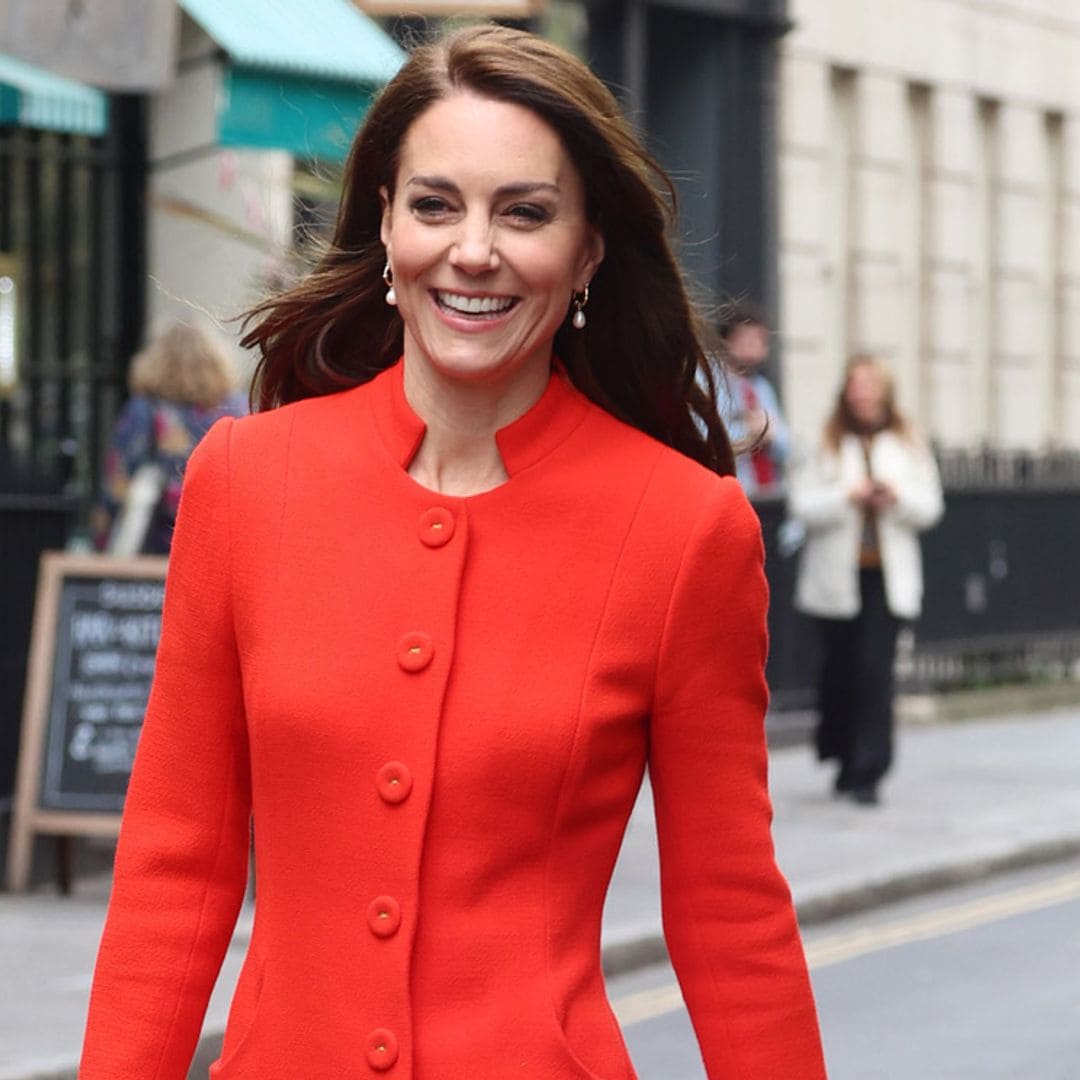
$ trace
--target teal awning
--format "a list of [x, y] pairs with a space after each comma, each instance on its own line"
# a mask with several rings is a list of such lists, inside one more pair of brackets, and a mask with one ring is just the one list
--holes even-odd
[[0, 124], [13, 124], [23, 127], [97, 136], [105, 134], [108, 121], [108, 97], [99, 90], [51, 73], [11, 57], [0, 55]]
[[227, 53], [234, 64], [241, 67], [337, 81], [381, 85], [393, 76], [404, 61], [404, 52], [376, 23], [347, 0], [180, 0], [180, 7]]
[[396, 73], [406, 55], [378, 25], [347, 0], [180, 0], [180, 6], [228, 55], [218, 125], [221, 145], [284, 149], [297, 156], [342, 161], [376, 91]]
[[231, 67], [224, 74], [223, 108], [218, 121], [219, 142], [224, 146], [287, 150], [298, 157], [334, 162], [343, 161], [376, 89], [340, 81], [318, 80]]

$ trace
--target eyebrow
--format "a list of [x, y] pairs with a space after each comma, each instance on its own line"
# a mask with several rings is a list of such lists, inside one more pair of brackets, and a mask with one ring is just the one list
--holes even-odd
[[[520, 181], [502, 185], [495, 191], [496, 197], [518, 197], [545, 191], [560, 195], [561, 191], [557, 184], [540, 181]], [[422, 186], [454, 194], [460, 194], [460, 189], [452, 180], [438, 176], [425, 176], [420, 175], [410, 177], [405, 186]]]

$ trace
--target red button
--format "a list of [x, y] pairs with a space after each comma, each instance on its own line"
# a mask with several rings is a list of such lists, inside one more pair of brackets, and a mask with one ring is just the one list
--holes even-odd
[[391, 1068], [397, 1060], [399, 1053], [398, 1042], [395, 1035], [388, 1029], [379, 1029], [372, 1030], [367, 1039], [367, 1061], [374, 1070], [385, 1071]]
[[389, 804], [399, 804], [409, 797], [413, 786], [413, 781], [410, 770], [400, 762], [393, 761], [385, 764], [379, 771], [376, 778], [376, 787], [382, 799]]
[[444, 508], [438, 507], [427, 510], [420, 518], [418, 528], [420, 540], [428, 547], [437, 548], [446, 544], [453, 536], [455, 525], [454, 517], [450, 511]]
[[369, 906], [367, 913], [369, 926], [374, 935], [381, 938], [391, 938], [400, 928], [402, 916], [400, 905], [392, 896], [381, 896], [374, 899]]
[[399, 665], [406, 671], [415, 673], [421, 671], [430, 664], [434, 654], [433, 644], [429, 635], [421, 632], [412, 632], [404, 635], [399, 642], [397, 656]]

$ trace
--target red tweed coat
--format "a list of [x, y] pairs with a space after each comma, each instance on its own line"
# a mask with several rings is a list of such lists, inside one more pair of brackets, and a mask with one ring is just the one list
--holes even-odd
[[815, 1013], [788, 889], [773, 860], [763, 732], [766, 595], [758, 523], [734, 479], [721, 479], [605, 414], [555, 374], [539, 403], [497, 437], [510, 480], [486, 494], [454, 499], [420, 487], [404, 471], [425, 430], [406, 404], [400, 364], [363, 387], [215, 426], [190, 462], [174, 544], [155, 684], [127, 800], [112, 900], [95, 976], [80, 1080], [183, 1080], [244, 890], [253, 817], [258, 885], [254, 930], [214, 1077], [220, 1080], [508, 1080], [629, 1080], [634, 1074], [602, 986], [598, 944], [604, 893], [647, 761], [656, 798], [667, 940], [711, 1078], [798, 1080], [824, 1077]]

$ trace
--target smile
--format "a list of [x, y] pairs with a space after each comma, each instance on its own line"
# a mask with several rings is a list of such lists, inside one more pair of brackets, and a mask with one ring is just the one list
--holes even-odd
[[444, 310], [459, 315], [486, 317], [494, 317], [509, 311], [518, 301], [517, 297], [470, 296], [442, 291], [435, 291], [434, 295], [437, 305]]

